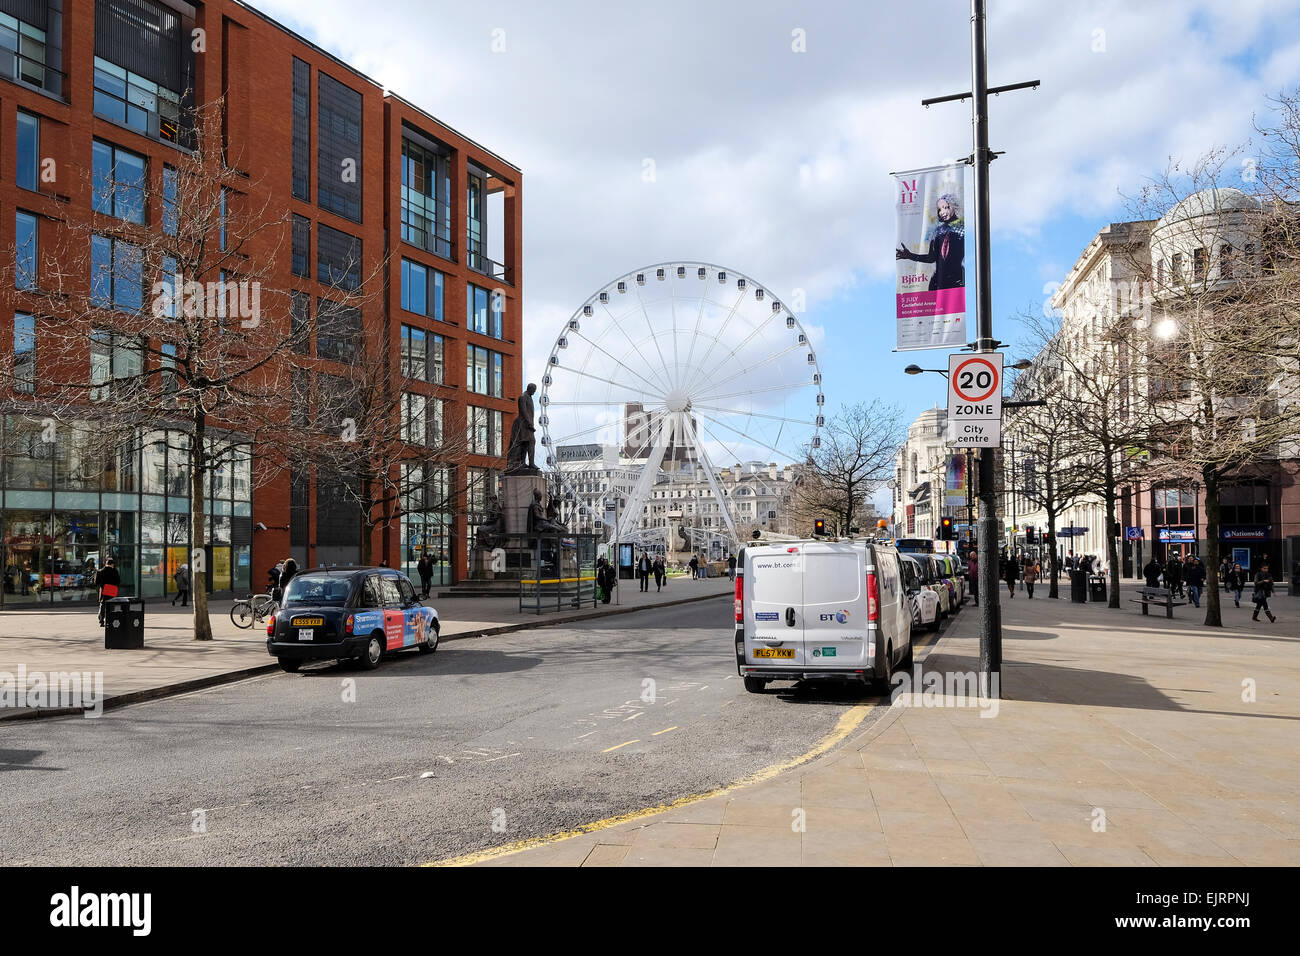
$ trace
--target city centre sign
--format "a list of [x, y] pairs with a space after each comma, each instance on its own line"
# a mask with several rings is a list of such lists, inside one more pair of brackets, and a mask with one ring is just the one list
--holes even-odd
[[952, 353], [949, 357], [948, 421], [949, 445], [959, 447], [1000, 447], [1002, 407], [1002, 382], [1004, 357], [1002, 353]]

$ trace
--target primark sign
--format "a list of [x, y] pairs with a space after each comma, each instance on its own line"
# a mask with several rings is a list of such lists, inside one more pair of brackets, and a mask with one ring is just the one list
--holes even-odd
[[585, 461], [602, 458], [602, 446], [598, 444], [575, 445], [561, 446], [556, 449], [556, 459], [562, 462]]

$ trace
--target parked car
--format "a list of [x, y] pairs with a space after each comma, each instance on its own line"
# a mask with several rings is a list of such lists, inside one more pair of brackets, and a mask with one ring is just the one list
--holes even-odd
[[876, 683], [883, 691], [895, 666], [906, 666], [912, 658], [912, 608], [905, 586], [900, 555], [892, 545], [866, 540], [838, 541], [808, 540], [749, 546], [740, 551], [735, 582], [735, 651], [737, 668], [747, 690], [759, 694], [771, 680], [845, 679]]
[[441, 625], [436, 610], [422, 604], [409, 578], [394, 569], [372, 568], [314, 569], [298, 573], [286, 587], [280, 608], [267, 625], [267, 649], [285, 671], [296, 672], [305, 660], [356, 659], [366, 669], [376, 668], [385, 653], [415, 647], [422, 653], [436, 652]]
[[959, 572], [959, 562], [951, 555], [945, 554], [935, 556], [938, 558], [942, 576], [951, 589], [954, 609], [959, 612], [964, 602], [965, 594], [965, 579]]
[[939, 596], [933, 591], [925, 586], [923, 579], [924, 573], [919, 560], [911, 554], [900, 554], [906, 591], [911, 598], [913, 607], [913, 632], [921, 629], [938, 630], [940, 623]]
[[924, 574], [923, 582], [926, 587], [934, 591], [938, 597], [941, 617], [948, 617], [953, 611], [953, 592], [943, 579], [938, 562], [935, 555], [918, 553], [914, 555], [920, 564]]

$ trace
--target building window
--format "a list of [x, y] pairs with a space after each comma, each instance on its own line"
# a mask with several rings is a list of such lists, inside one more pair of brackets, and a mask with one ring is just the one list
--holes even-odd
[[444, 298], [445, 278], [441, 272], [402, 258], [401, 265], [401, 306], [404, 310], [441, 321], [444, 317]]
[[317, 299], [317, 357], [353, 364], [361, 352], [362, 317], [359, 309], [351, 306], [344, 306], [326, 299]]
[[171, 319], [177, 318], [183, 303], [184, 289], [178, 272], [177, 261], [174, 257], [167, 256], [162, 259], [162, 273], [160, 281], [161, 288], [157, 304], [158, 314]]
[[467, 440], [470, 453], [493, 456], [501, 456], [503, 414], [499, 411], [470, 405], [467, 408]]
[[1195, 519], [1195, 504], [1193, 492], [1189, 489], [1181, 489], [1173, 487], [1157, 488], [1152, 491], [1152, 503], [1153, 525], [1161, 526], [1191, 525]]
[[1237, 485], [1227, 485], [1220, 490], [1220, 526], [1249, 525], [1265, 525], [1270, 523], [1270, 502], [1269, 497], [1270, 487], [1267, 482], [1258, 481]]
[[466, 264], [471, 268], [479, 271], [483, 269], [483, 255], [485, 247], [483, 201], [484, 195], [483, 178], [470, 172], [467, 177], [466, 211], [467, 215], [467, 237]]
[[402, 240], [450, 259], [452, 253], [450, 238], [450, 194], [449, 157], [425, 148], [404, 137], [402, 147], [401, 234]]
[[412, 393], [402, 393], [402, 440], [409, 443], [429, 447], [436, 447], [441, 444], [443, 421], [443, 400]]
[[[6, 77], [22, 81], [41, 88], [46, 88], [46, 31], [6, 13], [0, 13], [0, 48], [7, 52], [8, 57], [0, 63], [0, 69]], [[45, 2], [34, 4], [23, 4], [34, 12], [43, 13], [45, 9]]]
[[179, 222], [178, 190], [177, 172], [173, 167], [164, 165], [162, 181], [163, 185], [162, 202], [162, 226], [165, 234], [173, 236], [177, 235]]
[[13, 345], [14, 351], [14, 376], [15, 390], [21, 393], [34, 394], [36, 377], [36, 342], [34, 317], [24, 313], [16, 313], [14, 319]]
[[97, 56], [94, 61], [94, 113], [146, 135], [174, 142], [180, 141], [180, 93]]
[[317, 223], [317, 248], [318, 270], [317, 277], [320, 282], [348, 291], [355, 290], [361, 284], [361, 261], [362, 247], [360, 238], [333, 229], [323, 224]]
[[1205, 247], [1199, 247], [1193, 250], [1193, 256], [1192, 263], [1194, 280], [1202, 280], [1205, 278], [1208, 255]]
[[310, 202], [310, 134], [309, 130], [310, 108], [310, 65], [294, 57], [292, 67], [292, 193], [294, 198]]
[[140, 248], [124, 241], [94, 234], [91, 247], [91, 301], [93, 305], [106, 308], [116, 308], [128, 311], [138, 311], [143, 306], [143, 262]]
[[471, 284], [467, 286], [467, 326], [472, 331], [500, 339], [503, 335], [503, 296], [492, 293], [488, 290]]
[[143, 367], [141, 342], [137, 339], [101, 331], [91, 333], [90, 376], [91, 380], [90, 401], [97, 401], [113, 398], [123, 398], [139, 386]]
[[305, 277], [310, 277], [309, 263], [310, 259], [310, 221], [305, 217], [294, 214], [292, 218], [292, 251], [291, 268], [294, 275]]
[[437, 384], [444, 384], [444, 340], [442, 336], [403, 324], [401, 331], [401, 350], [402, 372], [405, 378]]
[[146, 158], [96, 139], [93, 144], [92, 200], [94, 211], [141, 224], [145, 222]]
[[17, 115], [17, 132], [16, 143], [17, 163], [16, 182], [19, 187], [34, 191], [38, 189], [40, 159], [39, 155], [40, 131], [40, 119], [35, 115], [19, 111]]
[[15, 253], [15, 288], [28, 291], [36, 287], [38, 272], [38, 222], [36, 216], [20, 210], [16, 214]]
[[323, 73], [318, 73], [318, 202], [320, 207], [355, 222], [361, 222], [361, 177], [362, 95]]
[[163, 394], [172, 395], [178, 391], [177, 366], [177, 345], [169, 343], [162, 343], [160, 350], [160, 383]]
[[305, 355], [309, 353], [310, 323], [310, 296], [300, 292], [292, 292], [290, 302], [292, 348], [294, 352]]
[[227, 226], [229, 207], [229, 199], [228, 190], [222, 186], [219, 195], [219, 251], [226, 251], [228, 241]]
[[503, 358], [501, 354], [470, 344], [467, 348], [466, 387], [468, 391], [499, 398], [503, 397], [503, 377], [502, 372]]
[[1175, 282], [1179, 282], [1184, 279], [1183, 270], [1183, 253], [1174, 253], [1171, 258], [1171, 281]]
[[1233, 276], [1233, 247], [1229, 244], [1222, 244], [1219, 250], [1219, 279], [1231, 279]]

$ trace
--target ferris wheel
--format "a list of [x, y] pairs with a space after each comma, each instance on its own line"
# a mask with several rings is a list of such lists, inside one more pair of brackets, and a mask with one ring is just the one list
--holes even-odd
[[[738, 542], [738, 513], [719, 483], [715, 466], [752, 461], [803, 462], [809, 450], [819, 447], [825, 399], [817, 356], [800, 321], [769, 289], [744, 274], [707, 263], [680, 261], [648, 266], [617, 278], [592, 294], [568, 319], [552, 347], [541, 385], [538, 422], [547, 465], [553, 468], [575, 444], [616, 445], [622, 462], [635, 463], [635, 478], [612, 533], [619, 541], [637, 540], [647, 532], [639, 527], [648, 504], [690, 515], [692, 527], [709, 526]], [[568, 470], [560, 469], [559, 478], [576, 515], [599, 521], [613, 489], [597, 490], [570, 479]]]

